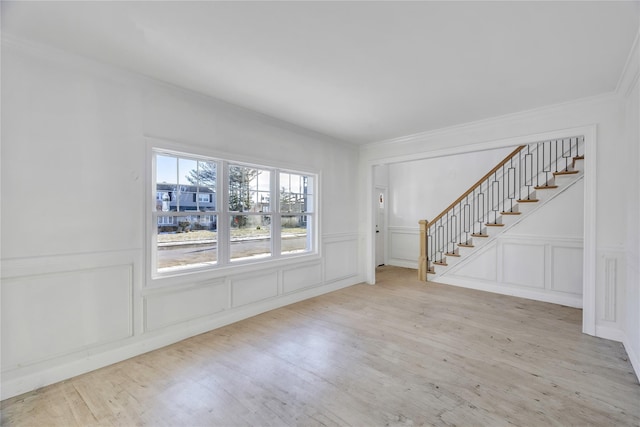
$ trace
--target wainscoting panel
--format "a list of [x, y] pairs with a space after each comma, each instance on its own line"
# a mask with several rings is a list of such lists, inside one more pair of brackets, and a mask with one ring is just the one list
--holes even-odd
[[533, 299], [578, 307], [582, 307], [582, 266], [583, 258], [582, 239], [573, 237], [537, 236], [511, 234], [499, 237], [468, 259], [463, 258], [447, 272], [433, 281]]
[[133, 336], [133, 264], [100, 267], [64, 272], [30, 275], [2, 279], [2, 367], [4, 371], [31, 364], [73, 352]]
[[551, 277], [550, 290], [568, 293], [578, 295], [582, 295], [583, 287], [583, 272], [582, 265], [583, 251], [581, 247], [559, 246], [554, 246], [550, 248], [551, 254], [552, 272]]
[[[462, 277], [474, 278], [489, 281], [497, 281], [497, 246], [494, 242], [488, 244], [470, 259], [456, 274]], [[446, 262], [456, 262], [456, 258], [452, 257], [448, 257]]]
[[261, 274], [252, 274], [249, 276], [241, 276], [231, 279], [232, 299], [232, 307], [237, 307], [278, 296], [278, 271], [268, 271]]
[[501, 252], [502, 282], [509, 284], [544, 289], [545, 285], [545, 248], [544, 244], [501, 242]]
[[357, 234], [349, 234], [325, 236], [324, 241], [323, 253], [325, 260], [325, 283], [356, 276], [358, 272], [357, 253]]
[[388, 264], [391, 265], [410, 268], [418, 268], [418, 257], [420, 248], [419, 235], [419, 228], [403, 227], [388, 227], [387, 233], [388, 239]]
[[628, 298], [633, 297], [634, 290], [625, 289], [625, 283], [629, 283], [628, 274], [634, 275], [633, 270], [629, 270], [627, 266], [628, 255], [625, 247], [602, 247], [597, 249], [598, 259], [598, 270], [596, 296], [596, 323], [597, 336], [604, 338], [621, 341], [625, 338], [619, 332], [627, 317], [638, 316], [634, 313], [625, 310]]
[[289, 293], [317, 285], [321, 283], [322, 279], [322, 274], [321, 263], [303, 266], [284, 270], [282, 274], [282, 279], [283, 293]]
[[145, 297], [145, 319], [146, 325], [145, 330], [149, 331], [185, 321], [214, 314], [228, 308], [229, 302], [229, 287], [222, 279], [212, 283], [207, 283], [178, 290], [174, 289], [168, 292], [154, 293]]

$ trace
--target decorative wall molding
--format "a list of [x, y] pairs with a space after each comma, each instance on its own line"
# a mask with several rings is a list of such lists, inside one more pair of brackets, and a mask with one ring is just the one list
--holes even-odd
[[625, 298], [626, 254], [624, 247], [608, 247], [598, 247], [597, 252], [598, 274], [596, 280], [598, 284], [597, 295], [597, 299], [598, 303], [596, 308], [597, 318], [597, 325], [601, 331], [605, 331], [606, 335], [595, 335], [604, 338], [621, 341], [621, 335], [612, 336], [611, 330], [617, 330], [622, 333], [625, 314]]
[[49, 274], [75, 271], [83, 269], [90, 269], [113, 266], [123, 264], [135, 264], [135, 268], [139, 268], [138, 263], [140, 262], [142, 249], [125, 249], [116, 251], [109, 251], [89, 252], [77, 254], [59, 254], [48, 256], [31, 257], [7, 259], [2, 259], [2, 268], [0, 272], [2, 280], [7, 279], [28, 276]]
[[162, 290], [150, 293], [144, 297], [144, 323], [146, 332], [215, 314], [231, 307], [229, 286], [223, 279], [209, 282], [188, 285], [181, 289]]
[[348, 232], [340, 233], [323, 234], [322, 239], [323, 237], [323, 243], [330, 243], [348, 241], [354, 241], [358, 239], [358, 233]]
[[[583, 244], [582, 239], [573, 237], [512, 234], [497, 237], [495, 241], [484, 244], [472, 256], [455, 263], [448, 272], [433, 281], [515, 296], [582, 308], [583, 303], [582, 290], [582, 272], [581, 268]], [[577, 265], [564, 266], [565, 262]], [[558, 262], [564, 268], [557, 269]]]
[[419, 243], [420, 232], [418, 227], [411, 227], [391, 226], [387, 228], [387, 264], [389, 265], [407, 268], [417, 269], [418, 265]]
[[86, 351], [65, 355], [55, 360], [5, 372], [2, 375], [1, 399], [5, 399], [78, 375], [94, 370], [179, 341], [268, 311], [356, 284], [353, 279], [345, 279], [281, 296], [230, 310], [225, 310], [211, 317], [182, 322], [119, 342], [109, 347], [100, 348], [95, 351]]
[[[133, 264], [118, 264], [107, 266], [86, 268], [70, 271], [28, 275], [2, 280], [2, 323], [13, 327], [3, 329], [2, 368], [3, 372], [53, 359], [66, 354], [98, 347], [133, 336]], [[91, 295], [90, 299], [81, 299], [85, 295]], [[81, 328], [73, 327], [82, 324]]]
[[358, 246], [358, 237], [357, 233], [343, 233], [327, 236], [323, 241], [323, 282], [328, 283], [358, 276], [358, 260], [356, 255]]
[[603, 314], [603, 320], [611, 322], [615, 322], [617, 318], [616, 300], [617, 276], [617, 262], [616, 258], [604, 258], [604, 274], [605, 278], [604, 283], [604, 299], [603, 303], [604, 307]]

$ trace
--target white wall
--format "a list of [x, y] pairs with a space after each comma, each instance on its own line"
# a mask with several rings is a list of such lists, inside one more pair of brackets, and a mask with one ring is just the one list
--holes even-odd
[[399, 227], [411, 227], [419, 230], [418, 221], [422, 219], [431, 219], [440, 213], [456, 199], [462, 193], [467, 190], [515, 149], [513, 148], [504, 148], [449, 156], [389, 164], [389, 176], [390, 226]]
[[639, 170], [640, 160], [640, 32], [629, 59], [629, 63], [621, 80], [618, 90], [625, 99], [626, 117], [626, 127], [627, 131], [625, 149], [627, 153], [625, 167], [627, 173], [628, 185], [626, 212], [626, 253], [620, 256], [620, 262], [626, 264], [625, 291], [621, 297], [625, 301], [621, 313], [617, 313], [618, 317], [623, 317], [623, 342], [638, 375], [640, 377], [640, 174]]
[[[461, 194], [474, 184], [492, 168], [512, 152], [514, 148], [504, 148], [457, 155], [394, 163], [385, 166], [388, 171], [388, 259], [387, 264], [417, 269], [417, 259], [416, 254], [419, 249], [419, 230], [418, 221], [422, 219], [432, 219], [453, 202]], [[373, 170], [379, 170], [378, 165]]]
[[[346, 213], [357, 212], [357, 150], [350, 145], [187, 91], [181, 90], [74, 56], [4, 38], [2, 46], [2, 392], [2, 399], [147, 351], [214, 328], [283, 305], [362, 281], [358, 273], [357, 233], [358, 217]], [[320, 173], [321, 255], [154, 281], [148, 276], [145, 199], [150, 187], [148, 145], [162, 139], [196, 150], [202, 149], [232, 158]]]

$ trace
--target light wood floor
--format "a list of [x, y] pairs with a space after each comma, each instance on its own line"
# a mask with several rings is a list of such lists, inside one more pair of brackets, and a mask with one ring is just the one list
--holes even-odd
[[358, 285], [277, 310], [207, 333], [159, 350], [2, 402], [2, 425], [65, 426], [80, 425], [225, 426], [248, 425], [281, 426], [350, 425], [355, 426], [420, 425], [619, 426], [640, 424], [640, 387], [621, 344], [580, 334], [581, 311], [567, 307], [417, 281], [415, 270], [385, 267], [378, 270], [376, 286]]

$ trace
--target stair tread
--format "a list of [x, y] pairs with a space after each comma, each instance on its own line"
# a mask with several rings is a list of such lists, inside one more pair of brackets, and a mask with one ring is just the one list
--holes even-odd
[[519, 203], [532, 203], [537, 202], [540, 200], [536, 199], [520, 199], [516, 201]]
[[474, 246], [475, 245], [463, 243], [459, 243], [458, 246], [460, 247], [473, 248]]
[[449, 265], [445, 262], [438, 261], [434, 261], [433, 264], [435, 265], [446, 266]]
[[480, 237], [485, 238], [490, 236], [487, 234], [478, 233], [474, 233], [470, 236], [475, 237]]
[[507, 211], [503, 211], [502, 213], [501, 211], [501, 215], [519, 215], [522, 213], [520, 212], [515, 211], [513, 212]]
[[554, 189], [559, 187], [556, 185], [546, 185], [544, 186], [539, 186], [533, 187], [537, 190], [544, 189]]
[[563, 175], [577, 174], [580, 171], [576, 170], [565, 170], [567, 171], [562, 171], [554, 172], [553, 174], [554, 176]]
[[487, 223], [484, 225], [488, 226], [497, 227], [501, 227], [505, 225], [501, 223]]
[[458, 257], [460, 257], [460, 254], [452, 252], [448, 252], [444, 254], [447, 256]]

